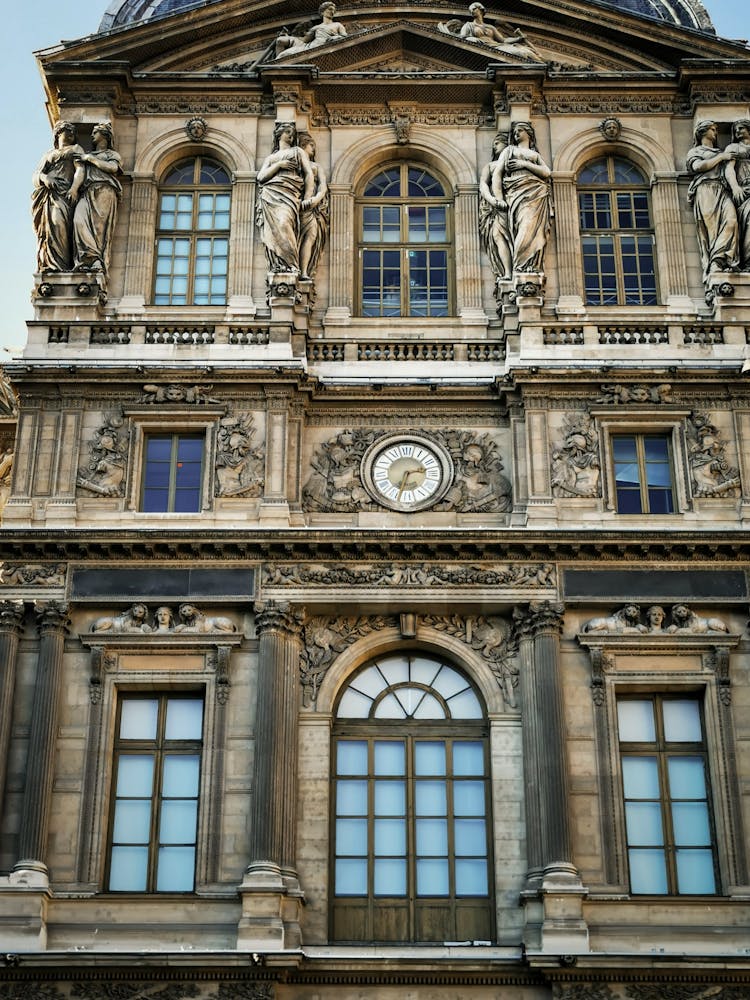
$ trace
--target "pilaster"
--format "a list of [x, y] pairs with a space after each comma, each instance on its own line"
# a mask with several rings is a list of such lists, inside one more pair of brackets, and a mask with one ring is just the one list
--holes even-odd
[[18, 650], [24, 615], [24, 602], [19, 600], [5, 600], [0, 602], [0, 815], [2, 815], [12, 720], [12, 712]]
[[461, 249], [456, 255], [456, 311], [461, 320], [487, 325], [487, 318], [482, 307], [478, 202], [476, 186], [472, 185], [458, 185], [455, 194], [455, 230], [456, 246]]
[[144, 175], [134, 174], [132, 184], [130, 217], [124, 283], [124, 293], [119, 305], [122, 312], [142, 311], [149, 293], [149, 282], [153, 264], [154, 226], [156, 218], [158, 191], [155, 179], [151, 174]]
[[348, 187], [331, 186], [329, 190], [330, 198], [330, 213], [331, 233], [344, 234], [342, 239], [333, 241], [330, 251], [329, 303], [325, 318], [326, 325], [347, 324], [352, 317], [352, 263], [354, 259], [353, 235], [353, 209], [352, 194]]
[[255, 231], [253, 216], [256, 186], [255, 173], [239, 174], [235, 172], [232, 195], [229, 258], [232, 263], [229, 273], [228, 302], [228, 311], [232, 314], [254, 315], [256, 310], [252, 294], [253, 262]]

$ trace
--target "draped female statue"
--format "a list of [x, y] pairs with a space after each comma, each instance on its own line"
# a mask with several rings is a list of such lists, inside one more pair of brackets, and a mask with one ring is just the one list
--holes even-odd
[[724, 151], [732, 154], [734, 158], [725, 165], [725, 174], [733, 195], [738, 217], [740, 266], [742, 271], [750, 271], [750, 120], [741, 119], [734, 122], [732, 128], [732, 142]]
[[112, 148], [113, 136], [111, 124], [105, 122], [97, 124], [92, 131], [94, 149], [90, 154], [82, 153], [77, 159], [77, 168], [71, 189], [71, 197], [77, 198], [73, 218], [74, 268], [80, 271], [95, 271], [107, 273], [118, 204], [123, 189], [116, 175], [121, 174], [122, 162], [120, 155]]
[[707, 283], [709, 274], [713, 271], [734, 271], [739, 269], [739, 231], [737, 213], [732, 197], [730, 185], [725, 174], [725, 166], [735, 159], [735, 153], [717, 150], [717, 125], [712, 121], [705, 120], [698, 123], [694, 133], [695, 145], [687, 152], [686, 167], [692, 178], [688, 192], [688, 201], [693, 208], [699, 246], [703, 267], [703, 280]]
[[273, 273], [300, 273], [300, 238], [302, 203], [310, 201], [315, 193], [315, 178], [308, 155], [297, 143], [296, 125], [289, 122], [277, 122], [274, 131], [272, 152], [266, 158], [257, 175], [258, 195], [256, 219], [265, 249], [269, 271]]
[[500, 155], [507, 144], [503, 133], [499, 133], [493, 141], [493, 153], [491, 162], [483, 168], [479, 182], [479, 225], [482, 244], [488, 255], [493, 272], [497, 279], [512, 279], [513, 259], [511, 237], [509, 227], [507, 206], [500, 208], [503, 199], [495, 195], [492, 189], [495, 173], [498, 169]]
[[73, 252], [72, 225], [75, 197], [71, 190], [76, 172], [76, 161], [83, 154], [83, 150], [76, 142], [76, 128], [71, 122], [59, 121], [54, 128], [54, 148], [45, 154], [33, 176], [32, 217], [37, 239], [37, 268], [39, 272], [60, 272], [71, 271], [73, 267]]
[[298, 146], [307, 154], [315, 181], [314, 193], [310, 199], [301, 203], [300, 242], [299, 250], [301, 275], [306, 278], [314, 277], [321, 254], [326, 242], [329, 228], [328, 191], [326, 176], [322, 169], [316, 162], [316, 146], [312, 134], [301, 131], [298, 135]]
[[491, 189], [500, 210], [507, 210], [508, 230], [510, 235], [513, 272], [541, 272], [551, 218], [551, 171], [537, 152], [534, 129], [529, 122], [516, 122], [511, 126], [510, 143], [499, 155], [492, 173]]

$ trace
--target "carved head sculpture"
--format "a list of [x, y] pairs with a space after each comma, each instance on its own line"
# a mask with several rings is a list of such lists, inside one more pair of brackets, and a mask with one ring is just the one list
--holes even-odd
[[648, 608], [646, 616], [649, 627], [651, 631], [657, 631], [661, 629], [666, 616], [663, 607], [657, 605], [653, 605]]
[[600, 123], [599, 128], [605, 139], [609, 141], [616, 141], [620, 136], [622, 127], [620, 122], [617, 118], [611, 117], [606, 118]]
[[528, 136], [529, 146], [532, 150], [536, 150], [536, 140], [535, 131], [531, 123], [524, 121], [513, 122], [511, 128], [510, 137], [513, 144], [519, 144], [522, 132]]
[[318, 13], [321, 17], [325, 17], [326, 13], [329, 12], [331, 16], [335, 15], [336, 11], [336, 5], [331, 0], [327, 0], [319, 6]]
[[171, 609], [167, 606], [161, 606], [157, 608], [154, 616], [157, 630], [164, 631], [172, 628], [174, 621], [174, 617]]
[[289, 144], [293, 146], [297, 144], [297, 135], [296, 126], [293, 122], [281, 121], [277, 121], [274, 126], [272, 152], [275, 152], [279, 150], [282, 136], [286, 134], [288, 137]]
[[508, 134], [505, 132], [498, 132], [493, 140], [492, 147], [492, 159], [496, 160], [502, 151], [508, 144]]
[[97, 137], [101, 137], [105, 139], [108, 147], [112, 149], [113, 143], [113, 131], [111, 123], [107, 122], [102, 122], [95, 125], [92, 131], [92, 138], [96, 144]]
[[56, 148], [62, 145], [71, 145], [75, 144], [76, 138], [76, 129], [74, 124], [65, 120], [59, 120], [54, 127], [54, 144]]
[[474, 2], [470, 4], [468, 10], [470, 15], [476, 18], [478, 14], [480, 18], [484, 15], [486, 9], [482, 3], [478, 2]]
[[716, 123], [712, 120], [703, 120], [697, 123], [694, 132], [694, 139], [696, 145], [704, 144], [703, 141], [706, 136], [710, 136], [711, 140], [710, 144], [715, 147], [717, 143], [717, 128]]
[[297, 133], [297, 145], [306, 152], [310, 160], [315, 160], [316, 152], [316, 145], [313, 137], [308, 131], [301, 131]]
[[734, 122], [732, 126], [732, 137], [735, 142], [750, 142], [750, 119], [739, 119]]

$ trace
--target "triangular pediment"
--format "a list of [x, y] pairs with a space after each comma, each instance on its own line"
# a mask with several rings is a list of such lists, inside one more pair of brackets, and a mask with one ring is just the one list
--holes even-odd
[[60, 62], [117, 62], [140, 74], [172, 72], [202, 74], [255, 70], [261, 66], [311, 65], [322, 73], [342, 73], [388, 65], [421, 66], [425, 72], [483, 72], [489, 64], [543, 63], [549, 66], [625, 72], [668, 72], [676, 70], [685, 59], [749, 59], [745, 47], [716, 37], [711, 33], [648, 18], [592, 0], [516, 0], [512, 11], [487, 9], [486, 20], [504, 39], [522, 32], [529, 44], [525, 51], [524, 45], [498, 45], [462, 36], [460, 29], [471, 21], [467, 5], [437, 1], [427, 6], [385, 0], [377, 5], [341, 9], [336, 16], [347, 34], [323, 44], [281, 51], [277, 39], [285, 33], [299, 40], [321, 20], [313, 4], [299, 0], [219, 0], [153, 21], [141, 21], [42, 53], [44, 67]]

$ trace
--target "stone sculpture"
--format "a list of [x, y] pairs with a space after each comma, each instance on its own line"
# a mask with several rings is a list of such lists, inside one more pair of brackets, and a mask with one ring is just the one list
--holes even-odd
[[493, 141], [493, 153], [491, 161], [483, 168], [479, 181], [479, 225], [482, 244], [488, 256], [496, 280], [508, 280], [512, 279], [513, 263], [513, 254], [508, 219], [507, 205], [502, 206], [504, 201], [493, 192], [494, 176], [498, 168], [499, 157], [507, 144], [507, 137], [505, 133], [498, 133]]
[[150, 632], [151, 628], [147, 622], [148, 612], [147, 605], [140, 603], [136, 603], [129, 609], [121, 614], [111, 615], [98, 618], [90, 625], [90, 631], [95, 633], [110, 632], [122, 633], [139, 632]]
[[598, 497], [600, 493], [601, 464], [596, 429], [592, 420], [586, 413], [581, 415], [567, 415], [564, 422], [562, 442], [555, 447], [552, 453], [551, 484], [553, 497]]
[[90, 444], [90, 459], [87, 467], [78, 470], [77, 486], [102, 497], [119, 497], [123, 494], [127, 457], [127, 446], [125, 436], [121, 430], [124, 422], [121, 416], [110, 414], [105, 417], [104, 422], [95, 432]]
[[672, 624], [665, 630], [669, 633], [685, 632], [693, 634], [703, 634], [714, 632], [727, 634], [729, 630], [727, 625], [719, 618], [706, 618], [698, 615], [684, 605], [676, 605], [672, 610], [671, 616]]
[[601, 121], [598, 127], [602, 135], [607, 141], [613, 142], [620, 138], [622, 128], [621, 122], [616, 117], [608, 117]]
[[336, 12], [336, 5], [331, 0], [327, 0], [319, 6], [318, 12], [322, 19], [319, 23], [306, 28], [301, 35], [289, 33], [285, 27], [277, 38], [275, 44], [275, 53], [277, 57], [320, 46], [346, 37], [347, 33], [343, 23], [334, 20]]
[[725, 165], [725, 174], [733, 195], [738, 217], [740, 266], [742, 271], [750, 271], [750, 119], [741, 119], [734, 122], [732, 128], [733, 143], [726, 147], [725, 153], [731, 153], [733, 158]]
[[459, 19], [438, 24], [439, 29], [447, 33], [457, 35], [464, 40], [490, 47], [508, 54], [518, 59], [545, 62], [543, 58], [526, 38], [520, 29], [516, 28], [513, 34], [506, 37], [494, 26], [485, 22], [484, 17], [486, 9], [482, 3], [474, 2], [467, 8], [473, 20], [462, 23]]
[[707, 413], [696, 413], [689, 418], [686, 425], [686, 432], [693, 493], [694, 497], [734, 497], [739, 495], [740, 483], [739, 470], [728, 463], [725, 453], [726, 445], [719, 430], [711, 421]]
[[739, 247], [739, 229], [737, 212], [732, 196], [730, 185], [725, 174], [725, 166], [736, 159], [734, 152], [717, 150], [717, 126], [713, 121], [705, 120], [698, 123], [694, 133], [695, 145], [687, 152], [686, 167], [692, 177], [687, 198], [693, 209], [703, 269], [703, 280], [707, 283], [711, 272], [738, 271], [740, 266]]
[[254, 422], [251, 414], [241, 414], [224, 417], [220, 420], [217, 435], [216, 478], [215, 495], [219, 497], [257, 497], [262, 494], [264, 483], [265, 450], [261, 447], [252, 448], [252, 443], [255, 433]]
[[581, 631], [585, 633], [599, 632], [614, 633], [644, 633], [649, 630], [640, 622], [640, 606], [633, 604], [628, 604], [618, 611], [609, 616], [599, 617], [591, 619], [583, 625]]
[[174, 626], [174, 633], [182, 633], [186, 632], [203, 633], [222, 632], [233, 633], [237, 631], [237, 627], [229, 618], [220, 616], [206, 616], [194, 605], [187, 603], [180, 605], [178, 613], [181, 622]]
[[329, 224], [329, 209], [327, 180], [324, 172], [316, 161], [316, 146], [312, 135], [307, 132], [300, 132], [297, 138], [299, 147], [307, 154], [314, 180], [314, 191], [310, 198], [302, 202], [301, 208], [299, 254], [299, 264], [302, 278], [314, 278], [320, 257], [328, 236]]
[[82, 147], [76, 143], [76, 128], [71, 122], [58, 121], [54, 129], [54, 148], [45, 154], [33, 176], [32, 213], [33, 223], [37, 239], [37, 268], [39, 272], [70, 272], [73, 268], [74, 257], [73, 246], [73, 219], [75, 196], [71, 191], [76, 174], [78, 158], [85, 154]]
[[513, 273], [542, 273], [544, 255], [551, 222], [551, 171], [537, 151], [534, 128], [529, 122], [514, 122], [511, 128], [509, 144], [499, 155], [491, 173], [491, 189], [498, 209], [507, 211], [507, 221]]
[[81, 153], [76, 160], [76, 172], [70, 191], [70, 198], [76, 201], [73, 218], [74, 270], [107, 273], [119, 199], [122, 194], [122, 187], [116, 176], [122, 172], [122, 161], [120, 155], [112, 148], [113, 136], [111, 124], [104, 122], [96, 125], [92, 132], [94, 150], [90, 153]]
[[296, 125], [290, 122], [277, 122], [274, 129], [272, 151], [262, 165], [258, 173], [258, 199], [256, 219], [265, 249], [269, 273], [300, 274], [300, 236], [302, 204], [311, 201], [315, 193], [316, 181], [308, 155], [297, 143]]

